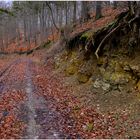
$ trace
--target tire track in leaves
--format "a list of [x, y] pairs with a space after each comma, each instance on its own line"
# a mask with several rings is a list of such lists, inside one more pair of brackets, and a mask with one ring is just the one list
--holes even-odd
[[[34, 86], [32, 80], [32, 76], [33, 78], [31, 67], [34, 67], [34, 65], [32, 65], [32, 61], [31, 60], [27, 60], [26, 73], [26, 85], [25, 90], [27, 95], [27, 99], [25, 104], [26, 104], [25, 108], [27, 108], [27, 116], [26, 116], [28, 121], [27, 125], [26, 134], [25, 138], [34, 139], [35, 139], [39, 138], [41, 133], [42, 133], [42, 125], [39, 121], [43, 119], [42, 117], [43, 113], [47, 113], [48, 114], [49, 112], [45, 103], [45, 101], [43, 97], [38, 95], [37, 94], [34, 88]], [[46, 132], [48, 134], [47, 137], [48, 138], [58, 138], [58, 136], [56, 132], [54, 130], [53, 133], [49, 134]], [[48, 120], [47, 116], [46, 117]]]

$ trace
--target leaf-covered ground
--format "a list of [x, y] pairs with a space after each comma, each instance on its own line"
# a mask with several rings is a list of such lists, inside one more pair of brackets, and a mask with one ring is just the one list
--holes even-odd
[[[28, 56], [17, 56], [9, 57], [5, 56], [1, 57], [0, 62], [0, 74], [1, 72], [0, 81], [0, 139], [15, 138], [59, 138], [140, 138], [140, 119], [135, 118], [130, 120], [130, 115], [129, 110], [125, 109], [120, 112], [116, 113], [116, 110], [104, 113], [100, 111], [100, 107], [96, 104], [92, 106], [88, 106], [81, 101], [79, 96], [75, 96], [75, 92], [72, 87], [66, 86], [65, 81], [65, 76], [61, 74], [54, 71], [54, 61], [52, 56], [51, 58], [51, 51], [41, 50], [34, 53]], [[91, 27], [99, 27], [113, 20], [116, 15], [122, 11], [117, 10], [106, 10], [104, 17], [99, 20], [94, 22], [90, 21], [81, 25], [76, 27], [76, 30], [71, 34], [74, 34]], [[94, 93], [89, 93], [88, 91], [85, 91], [87, 95], [90, 94], [94, 97]], [[14, 50], [12, 46], [8, 51]], [[50, 36], [50, 40], [54, 37]], [[57, 44], [54, 48], [58, 48]]]
[[136, 120], [132, 121], [129, 117], [129, 111], [127, 110], [122, 110], [121, 113], [112, 112], [108, 112], [104, 114], [100, 112], [99, 106], [87, 106], [80, 102], [79, 98], [73, 94], [73, 89], [69, 87], [65, 86], [64, 87], [65, 83], [63, 75], [57, 75], [52, 72], [53, 70], [53, 61], [49, 60], [48, 59], [46, 66], [41, 69], [41, 67], [38, 71], [40, 74], [35, 78], [35, 82], [39, 89], [41, 94], [43, 95], [46, 100], [51, 100], [52, 102], [52, 106], [56, 111], [60, 112], [63, 117], [58, 126], [60, 127], [64, 134], [68, 134], [68, 138], [131, 138], [131, 135], [136, 138], [140, 136], [139, 135], [140, 120]]
[[129, 110], [122, 110], [121, 113], [116, 113], [116, 111], [108, 112], [104, 114], [100, 111], [99, 106], [86, 106], [86, 104], [82, 103], [78, 96], [75, 96], [74, 93], [73, 88], [65, 85], [65, 79], [64, 75], [55, 73], [54, 68], [54, 61], [51, 57], [47, 59], [41, 57], [45, 56], [44, 51], [41, 52], [37, 53], [33, 56], [27, 57], [20, 57], [16, 60], [14, 59], [10, 59], [9, 63], [1, 65], [1, 69], [8, 68], [5, 72], [0, 78], [0, 138], [132, 138], [139, 138], [140, 134], [139, 130], [140, 124], [140, 120], [136, 119], [132, 120], [129, 116]]
[[[7, 71], [5, 72], [3, 76], [0, 77], [0, 138], [8, 139], [9, 138], [20, 138], [20, 136], [25, 127], [25, 125], [23, 121], [18, 118], [20, 104], [24, 101], [25, 97], [25, 96], [24, 92], [22, 88], [24, 76], [23, 74], [24, 72], [24, 68], [22, 64], [15, 65], [16, 63], [15, 61], [14, 63], [14, 67], [13, 65], [8, 67]], [[17, 63], [19, 63], [18, 60]], [[6, 67], [7, 69], [7, 66]]]

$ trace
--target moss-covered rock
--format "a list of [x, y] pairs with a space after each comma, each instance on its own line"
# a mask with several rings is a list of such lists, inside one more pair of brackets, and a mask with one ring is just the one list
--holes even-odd
[[110, 84], [106, 82], [102, 79], [96, 79], [93, 86], [96, 88], [101, 88], [105, 91], [108, 91], [110, 88]]
[[77, 79], [80, 83], [84, 83], [88, 82], [89, 79], [91, 75], [87, 75], [83, 73], [78, 72], [80, 73], [77, 74]]
[[77, 80], [82, 83], [86, 83], [88, 81], [92, 74], [94, 70], [93, 61], [91, 58], [90, 60], [86, 61], [84, 61], [82, 65], [80, 65], [77, 75]]
[[78, 69], [74, 64], [70, 64], [68, 65], [67, 66], [66, 71], [66, 75], [71, 75], [75, 74], [78, 70]]
[[63, 64], [65, 61], [66, 65], [65, 71], [66, 75], [70, 76], [68, 75], [72, 75], [78, 72], [79, 65], [81, 65], [82, 61], [81, 60], [78, 56], [78, 53], [75, 51], [70, 52], [69, 55], [68, 53], [66, 57], [65, 55], [65, 59], [63, 58], [62, 57], [63, 60]]
[[116, 64], [116, 60], [114, 60], [112, 59], [109, 64], [109, 65], [111, 68], [115, 68]]
[[115, 72], [115, 74], [114, 72], [110, 78], [110, 81], [117, 84], [124, 84], [130, 81], [131, 77], [129, 74], [122, 72]]
[[110, 71], [106, 71], [103, 75], [104, 80], [109, 81], [110, 81], [110, 80], [112, 73]]

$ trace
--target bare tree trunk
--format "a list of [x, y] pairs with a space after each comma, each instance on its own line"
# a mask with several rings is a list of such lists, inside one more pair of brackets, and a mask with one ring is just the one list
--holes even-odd
[[62, 9], [59, 9], [60, 12], [59, 17], [59, 25], [61, 29], [63, 17], [63, 13]]
[[15, 21], [16, 23], [17, 28], [16, 29], [17, 39], [17, 43], [19, 47], [20, 45], [20, 33], [19, 29], [20, 31], [19, 24], [18, 25], [17, 21]]
[[117, 7], [117, 1], [114, 1], [113, 4], [113, 9], [116, 9]]
[[31, 18], [29, 16], [28, 23], [28, 48], [30, 51], [31, 43]]
[[89, 1], [82, 1], [82, 11], [81, 9], [82, 14], [81, 12], [82, 20], [83, 22], [87, 21], [90, 17], [89, 13], [88, 2]]
[[26, 33], [27, 35], [26, 31], [27, 25], [26, 26], [26, 21], [25, 16], [23, 20], [25, 21], [23, 21], [24, 23], [24, 40], [26, 43], [27, 39]]
[[8, 29], [7, 24], [7, 20], [6, 22], [5, 25], [6, 23], [5, 32], [5, 45], [6, 49], [8, 46], [8, 42], [9, 40], [8, 35], [8, 31], [7, 27]]
[[76, 11], [77, 3], [75, 0], [73, 3], [74, 4], [73, 17], [73, 23], [77, 22], [76, 21], [76, 15], [77, 9]]
[[52, 21], [56, 29], [59, 31], [59, 29], [56, 24], [54, 19], [52, 9], [48, 1], [46, 1], [46, 4], [50, 10], [52, 18]]
[[67, 26], [68, 22], [68, 9], [67, 0], [65, 3], [65, 23]]
[[96, 14], [95, 18], [98, 19], [102, 17], [102, 15], [101, 10], [102, 10], [101, 6], [102, 2], [100, 1], [96, 1]]

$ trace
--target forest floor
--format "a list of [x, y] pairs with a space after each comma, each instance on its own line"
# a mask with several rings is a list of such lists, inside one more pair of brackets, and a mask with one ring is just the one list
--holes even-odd
[[36, 138], [34, 139], [43, 138], [49, 139], [64, 138], [139, 138], [139, 128], [140, 120], [133, 113], [131, 118], [128, 110], [121, 110], [121, 112], [116, 110], [108, 112], [103, 113], [97, 103], [91, 106], [86, 105], [87, 101], [82, 101], [83, 97], [81, 96], [86, 96], [86, 100], [90, 100], [92, 96], [96, 97], [96, 93], [89, 93], [89, 89], [86, 89], [86, 86], [83, 85], [81, 89], [87, 94], [77, 96], [76, 92], [80, 94], [73, 87], [66, 85], [67, 76], [66, 78], [63, 74], [57, 72], [54, 67], [54, 61], [53, 57], [46, 57], [47, 52], [51, 53], [48, 49], [44, 49], [27, 56], [25, 55], [18, 56], [18, 55], [6, 57], [1, 58], [1, 64], [0, 91], [0, 138]]
[[[50, 47], [35, 51], [29, 55], [1, 55], [0, 58], [0, 139], [17, 138], [32, 138], [36, 139], [41, 138], [49, 139], [66, 138], [140, 138], [140, 116], [139, 112], [140, 102], [135, 93], [128, 94], [116, 91], [108, 94], [104, 94], [101, 92], [96, 91], [94, 87], [91, 88], [88, 84], [78, 84], [72, 78], [65, 75], [62, 71], [60, 73], [55, 67], [55, 61], [54, 57], [59, 49], [58, 42], [56, 44]], [[81, 26], [72, 34], [79, 33], [89, 27], [101, 25], [101, 26], [112, 21], [116, 14], [112, 14], [112, 18], [110, 17], [111, 11], [110, 11], [108, 16], [104, 17], [100, 20], [93, 23], [91, 21], [87, 24]], [[138, 60], [135, 62], [139, 62], [139, 58]]]

